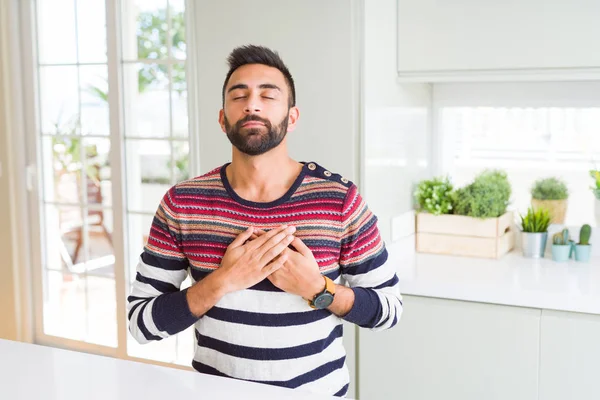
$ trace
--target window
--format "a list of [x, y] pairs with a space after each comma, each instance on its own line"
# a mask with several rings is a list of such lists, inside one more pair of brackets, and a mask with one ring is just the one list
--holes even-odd
[[[141, 347], [128, 335], [126, 344], [119, 340], [121, 331], [127, 329], [127, 322], [120, 320], [130, 282], [135, 278], [135, 267], [146, 240], [154, 213], [162, 197], [171, 185], [190, 177], [186, 58], [185, 0], [35, 0], [35, 47], [36, 51], [38, 82], [36, 90], [38, 101], [37, 141], [42, 191], [39, 198], [42, 265], [38, 266], [42, 283], [36, 312], [43, 323], [36, 333], [38, 341], [73, 345], [103, 353], [189, 365], [194, 345], [192, 329], [174, 337]], [[113, 15], [119, 14], [117, 32], [107, 32], [107, 11]], [[123, 154], [123, 161], [113, 165], [115, 154]], [[124, 193], [115, 183], [123, 182]], [[114, 71], [119, 71], [120, 81]]]
[[436, 172], [450, 175], [455, 185], [461, 186], [469, 182], [479, 172], [485, 168], [500, 168], [506, 171], [513, 187], [513, 202], [510, 207], [523, 213], [530, 204], [530, 188], [536, 179], [553, 176], [563, 179], [567, 184], [570, 193], [565, 225], [577, 226], [586, 223], [595, 226], [594, 209], [594, 196], [590, 188], [593, 183], [588, 171], [600, 165], [600, 83], [596, 82], [558, 83], [531, 83], [457, 84], [437, 85], [434, 89], [434, 105], [436, 118], [437, 152], [442, 161]]

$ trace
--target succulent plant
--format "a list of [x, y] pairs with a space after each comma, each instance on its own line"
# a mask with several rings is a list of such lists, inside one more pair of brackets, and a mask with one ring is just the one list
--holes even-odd
[[591, 234], [591, 226], [587, 224], [585, 224], [581, 227], [580, 231], [579, 242], [580, 245], [589, 245], [589, 242]]
[[565, 228], [560, 232], [555, 233], [553, 236], [553, 244], [556, 245], [568, 245], [570, 241], [569, 238], [569, 233], [568, 229]]
[[549, 211], [545, 208], [540, 207], [534, 210], [532, 207], [529, 207], [526, 215], [524, 216], [521, 215], [521, 223], [523, 232], [534, 233], [538, 233], [547, 232], [547, 229], [550, 224], [550, 218]]

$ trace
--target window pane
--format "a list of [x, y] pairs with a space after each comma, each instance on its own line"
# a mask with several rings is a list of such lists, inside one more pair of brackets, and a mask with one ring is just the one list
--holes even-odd
[[[38, 57], [41, 64], [59, 63], [64, 64], [77, 62], [76, 36], [75, 21], [75, 2], [72, 0], [36, 0], [37, 23]], [[59, 80], [54, 82], [59, 85], [62, 81]]]
[[44, 308], [43, 312], [44, 328], [44, 333], [50, 335], [76, 340], [85, 340], [86, 334], [86, 315], [87, 301], [85, 293], [86, 289], [86, 281], [84, 277], [67, 273], [63, 273], [54, 271], [45, 271], [44, 274], [45, 283], [44, 288]]
[[186, 59], [186, 48], [185, 25], [185, 0], [169, 0], [169, 4], [171, 16], [171, 35], [170, 33], [171, 41], [171, 57], [179, 59]]
[[46, 249], [45, 260], [45, 268], [48, 269], [69, 273], [73, 272], [72, 268], [76, 260], [80, 258], [82, 238], [80, 228], [82, 221], [82, 211], [79, 207], [59, 206], [49, 205], [45, 207], [45, 245]]
[[505, 170], [511, 183], [513, 191], [511, 208], [524, 212], [531, 203], [531, 187], [536, 180], [549, 177], [561, 178], [567, 184], [569, 195], [565, 224], [575, 226], [587, 223], [594, 225], [594, 197], [590, 187], [592, 181], [588, 171], [594, 167], [594, 160], [600, 160], [600, 135], [596, 134], [600, 126], [600, 107], [567, 107], [444, 107], [441, 113], [440, 126], [444, 140], [449, 144], [444, 150], [450, 163], [448, 172], [457, 186], [462, 186], [468, 183], [485, 168], [499, 168]]
[[114, 279], [105, 277], [100, 269], [95, 273], [103, 275], [97, 276], [87, 276], [88, 305], [87, 312], [87, 333], [86, 341], [97, 344], [113, 347], [117, 347], [117, 327], [116, 284]]
[[129, 257], [129, 261], [126, 267], [129, 279], [128, 283], [130, 284], [135, 280], [137, 263], [149, 236], [151, 225], [155, 214], [148, 214], [144, 215], [136, 214], [128, 214], [128, 233], [129, 231], [128, 242], [129, 248], [127, 253]]
[[167, 57], [167, 33], [168, 29], [167, 22], [167, 0], [124, 0], [122, 3], [123, 51], [123, 58], [130, 61], [141, 59], [161, 59]]
[[125, 126], [125, 136], [144, 137], [170, 137], [170, 109], [168, 83], [168, 73], [166, 65], [128, 64], [124, 66]]
[[111, 172], [109, 160], [110, 144], [110, 139], [92, 138], [85, 138], [83, 141], [85, 148], [85, 169], [86, 189], [87, 203], [93, 207], [111, 207], [112, 203], [112, 195]]
[[174, 64], [172, 70], [173, 78], [171, 99], [172, 111], [173, 135], [180, 137], [187, 137], [189, 128], [188, 117], [187, 86], [185, 71], [185, 64]]
[[79, 185], [81, 168], [81, 151], [80, 147], [81, 139], [59, 136], [43, 136], [42, 150], [44, 199], [47, 202], [54, 202], [75, 204], [79, 204], [81, 199], [81, 190]]
[[175, 141], [173, 142], [174, 156], [174, 175], [176, 182], [180, 182], [189, 179], [189, 142]]
[[159, 205], [162, 198], [172, 185], [172, 179], [170, 167], [171, 163], [171, 149], [170, 142], [157, 140], [126, 140], [127, 195], [129, 211], [154, 213]]
[[107, 61], [106, 21], [106, 15], [105, 0], [77, 0], [77, 18], [79, 63], [102, 63]]
[[40, 87], [41, 127], [43, 133], [54, 134], [72, 135], [78, 133], [79, 107], [78, 80], [78, 71], [76, 66], [68, 66], [66, 67], [40, 67]]
[[108, 74], [106, 66], [81, 66], [80, 71], [81, 103], [81, 133], [84, 135], [88, 134], [99, 135], [109, 135], [110, 131], [109, 120], [108, 93]]

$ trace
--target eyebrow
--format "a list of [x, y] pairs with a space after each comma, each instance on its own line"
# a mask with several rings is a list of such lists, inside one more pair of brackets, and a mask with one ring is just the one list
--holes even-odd
[[[273, 89], [277, 90], [281, 92], [281, 90], [277, 85], [273, 84], [266, 83], [259, 85], [260, 90], [261, 89]], [[234, 90], [239, 89], [248, 89], [248, 85], [244, 84], [236, 84], [229, 88], [227, 92], [229, 93]]]

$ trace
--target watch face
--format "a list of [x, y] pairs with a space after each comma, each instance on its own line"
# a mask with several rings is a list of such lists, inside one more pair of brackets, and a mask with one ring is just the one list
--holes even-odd
[[323, 309], [328, 307], [333, 301], [333, 297], [330, 293], [325, 293], [320, 295], [313, 301], [314, 305], [317, 309]]

